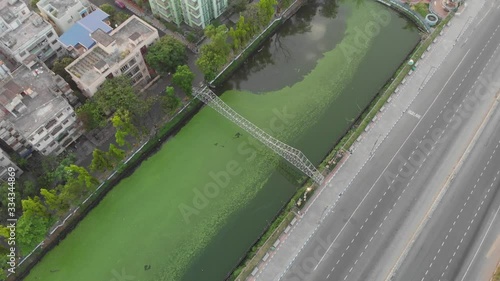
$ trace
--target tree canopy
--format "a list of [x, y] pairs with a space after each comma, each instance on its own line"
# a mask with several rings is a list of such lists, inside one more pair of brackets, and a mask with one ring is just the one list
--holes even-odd
[[108, 152], [107, 153], [110, 160], [113, 164], [114, 165], [121, 161], [125, 158], [125, 151], [117, 147], [113, 144], [111, 143], [109, 146]]
[[117, 11], [115, 7], [109, 4], [106, 3], [101, 5], [100, 4], [99, 8], [110, 16], [109, 18], [111, 23], [111, 25], [113, 28], [117, 25], [119, 25], [129, 18], [131, 16], [127, 14], [120, 11]]
[[54, 214], [59, 217], [63, 215], [69, 208], [69, 206], [58, 194], [56, 189], [49, 190], [41, 188], [40, 193], [43, 196], [45, 204], [46, 204], [48, 209]]
[[193, 95], [192, 94], [192, 86], [194, 78], [194, 74], [193, 73], [187, 65], [182, 65], [177, 67], [175, 74], [173, 76], [173, 83], [176, 85], [189, 96]]
[[125, 110], [129, 112], [135, 117], [141, 116], [148, 110], [149, 106], [148, 102], [138, 97], [128, 77], [122, 75], [106, 80], [98, 91], [94, 94], [93, 98], [87, 101], [84, 105], [77, 109], [77, 114], [79, 119], [84, 125], [84, 127], [87, 131], [105, 126], [108, 122], [107, 117], [108, 116], [118, 110]]
[[113, 168], [113, 164], [110, 160], [106, 152], [103, 151], [97, 148], [93, 150], [93, 158], [91, 163], [90, 166], [91, 171], [98, 171], [102, 172], [107, 170]]
[[173, 87], [167, 86], [165, 91], [165, 95], [161, 96], [161, 104], [163, 109], [165, 113], [170, 114], [171, 114], [178, 108], [181, 103], [179, 97], [175, 96], [174, 89]]
[[121, 75], [105, 81], [100, 88], [95, 94], [93, 98], [102, 111], [109, 114], [120, 109], [126, 110], [134, 114], [138, 114], [139, 115], [144, 112], [145, 102], [138, 97], [135, 92], [128, 77]]
[[66, 67], [74, 61], [74, 59], [70, 57], [66, 56], [67, 57], [62, 57], [55, 60], [54, 62], [51, 70], [56, 74], [60, 75], [72, 88], [76, 88], [77, 87], [76, 83], [72, 80], [71, 75], [65, 70], [65, 66]]
[[79, 119], [83, 124], [84, 129], [88, 131], [105, 126], [107, 122], [105, 114], [95, 101], [91, 99], [86, 101], [83, 105], [76, 109], [76, 113]]
[[112, 124], [116, 129], [115, 138], [117, 143], [121, 146], [125, 145], [126, 140], [125, 139], [126, 136], [130, 135], [134, 137], [138, 137], [138, 131], [136, 127], [132, 123], [130, 112], [126, 110], [121, 109], [116, 111], [112, 118]]
[[90, 192], [94, 190], [98, 183], [98, 180], [89, 174], [89, 173], [85, 168], [72, 164], [65, 168], [67, 175], [67, 182], [62, 188], [60, 195], [62, 200], [66, 203], [70, 205], [76, 205], [79, 201], [82, 198]]
[[167, 35], [162, 37], [151, 46], [148, 50], [146, 56], [146, 62], [153, 68], [160, 73], [173, 72], [178, 66], [187, 63], [187, 58], [186, 47], [179, 41], [173, 37]]

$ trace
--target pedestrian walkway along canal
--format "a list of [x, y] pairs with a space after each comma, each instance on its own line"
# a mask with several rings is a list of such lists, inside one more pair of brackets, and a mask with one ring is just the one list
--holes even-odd
[[[127, 178], [121, 181], [81, 223], [31, 271], [26, 281], [120, 281], [187, 280], [208, 281], [223, 280], [239, 262], [249, 248], [298, 188], [283, 169], [279, 159], [245, 132], [209, 108], [204, 108], [174, 137]], [[241, 114], [276, 137], [301, 150], [317, 165], [404, 60], [419, 40], [419, 33], [414, 25], [386, 7], [372, 1], [342, 2], [312, 0], [303, 7], [273, 35], [219, 91], [224, 91], [221, 98]]]

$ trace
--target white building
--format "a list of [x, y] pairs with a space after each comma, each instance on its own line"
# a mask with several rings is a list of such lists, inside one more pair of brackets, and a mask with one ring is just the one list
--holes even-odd
[[41, 0], [36, 4], [40, 11], [43, 16], [49, 19], [49, 21], [53, 22], [59, 34], [66, 32], [71, 26], [79, 20], [88, 15], [92, 10], [92, 6], [88, 1], [84, 0]]
[[83, 133], [75, 113], [66, 98], [72, 95], [72, 90], [62, 78], [52, 72], [44, 64], [36, 64], [31, 70], [25, 66], [20, 67], [11, 73], [0, 73], [2, 80], [0, 84], [0, 139], [8, 146], [23, 157], [29, 155], [34, 149], [45, 155], [53, 154], [58, 155]]
[[150, 0], [150, 5], [154, 15], [156, 15], [168, 21], [173, 22], [179, 25], [184, 22], [190, 26], [204, 28], [210, 23], [210, 21], [220, 16], [225, 11], [228, 6], [228, 0]]
[[134, 15], [108, 34], [100, 29], [98, 29], [90, 35], [96, 43], [94, 46], [65, 68], [71, 74], [72, 78], [87, 97], [92, 97], [106, 79], [121, 75], [127, 75], [132, 81], [134, 86], [146, 85], [151, 79], [150, 75], [144, 60], [143, 55], [148, 47], [159, 38], [157, 29]]
[[65, 51], [61, 46], [58, 40], [58, 37], [53, 27], [42, 19], [39, 15], [29, 10], [24, 2], [17, 0], [0, 0], [0, 48], [4, 54], [29, 67], [33, 66], [38, 60], [45, 61], [55, 55], [62, 55]]
[[17, 178], [18, 177], [24, 172], [11, 160], [6, 152], [0, 148], [0, 179], [4, 180], [5, 182], [9, 177], [9, 173], [8, 168], [11, 167], [15, 169], [16, 173], [15, 173]]

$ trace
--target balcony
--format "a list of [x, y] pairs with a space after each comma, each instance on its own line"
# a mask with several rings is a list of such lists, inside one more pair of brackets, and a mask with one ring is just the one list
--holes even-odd
[[60, 125], [58, 125], [51, 133], [52, 136], [55, 136], [60, 130], [61, 132], [62, 126]]

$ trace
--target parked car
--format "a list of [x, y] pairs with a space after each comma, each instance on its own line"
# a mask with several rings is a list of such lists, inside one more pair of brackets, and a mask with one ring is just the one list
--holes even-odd
[[118, 0], [115, 0], [115, 5], [122, 9], [125, 9], [126, 7], [124, 3]]

